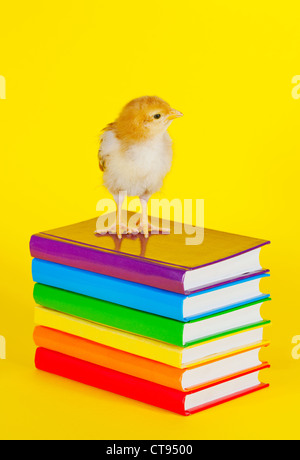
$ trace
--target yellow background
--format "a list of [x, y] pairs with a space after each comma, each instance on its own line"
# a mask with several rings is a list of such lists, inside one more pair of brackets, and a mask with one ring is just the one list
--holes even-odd
[[[0, 100], [1, 198], [1, 271], [0, 334], [6, 338], [8, 359], [0, 361], [0, 438], [45, 439], [144, 439], [299, 438], [299, 392], [300, 360], [292, 359], [292, 337], [300, 334], [299, 283], [299, 137], [300, 101], [292, 98], [292, 77], [300, 73], [300, 5], [298, 1], [280, 3], [255, 1], [248, 2], [154, 0], [150, 2], [132, 1], [65, 1], [2, 2], [0, 16], [0, 74], [6, 78], [7, 100]], [[37, 371], [33, 367], [34, 346], [32, 342], [33, 316], [32, 286], [28, 245], [31, 234], [97, 216], [96, 203], [100, 198], [109, 196], [102, 185], [96, 158], [100, 129], [115, 119], [122, 106], [131, 99], [146, 94], [156, 94], [184, 113], [184, 118], [174, 122], [170, 129], [175, 153], [172, 170], [166, 179], [160, 196], [171, 198], [201, 198], [205, 200], [205, 224], [209, 227], [269, 239], [273, 244], [264, 250], [263, 264], [271, 269], [271, 277], [263, 287], [273, 295], [266, 314], [273, 322], [269, 332], [272, 344], [265, 352], [272, 367], [261, 376], [272, 385], [268, 389], [187, 418]]]

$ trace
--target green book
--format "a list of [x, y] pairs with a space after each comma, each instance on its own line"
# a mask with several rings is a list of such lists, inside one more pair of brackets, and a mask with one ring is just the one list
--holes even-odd
[[270, 322], [262, 318], [260, 311], [262, 303], [271, 299], [266, 298], [196, 319], [186, 323], [160, 316], [129, 308], [117, 304], [36, 283], [34, 289], [34, 298], [37, 304], [59, 312], [124, 331], [175, 345], [182, 347], [198, 343], [204, 340], [211, 339], [243, 330], [263, 325]]

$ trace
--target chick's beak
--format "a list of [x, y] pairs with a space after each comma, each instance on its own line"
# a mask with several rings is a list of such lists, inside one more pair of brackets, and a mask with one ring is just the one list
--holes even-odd
[[173, 120], [177, 118], [182, 117], [183, 115], [180, 111], [173, 109], [172, 109], [170, 113], [167, 118], [169, 119], [167, 120]]

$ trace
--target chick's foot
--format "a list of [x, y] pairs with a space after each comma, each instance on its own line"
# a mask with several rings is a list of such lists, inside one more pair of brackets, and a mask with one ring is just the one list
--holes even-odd
[[122, 223], [118, 224], [116, 223], [107, 228], [97, 229], [95, 233], [102, 235], [109, 234], [117, 234], [118, 238], [120, 238], [125, 234], [138, 234], [140, 230], [136, 227], [132, 227]]
[[145, 234], [144, 235], [147, 239], [149, 235], [149, 233], [154, 234], [161, 234], [159, 233], [166, 234], [170, 234], [170, 228], [168, 228], [157, 226], [154, 225], [149, 222], [145, 222], [147, 223], [141, 223], [138, 228], [139, 233]]

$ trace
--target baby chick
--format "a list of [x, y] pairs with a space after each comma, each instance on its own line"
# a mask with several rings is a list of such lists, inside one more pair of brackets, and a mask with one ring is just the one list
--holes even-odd
[[[113, 196], [117, 205], [117, 222], [106, 230], [106, 232], [115, 233], [121, 238], [122, 233], [133, 233], [142, 232], [147, 239], [150, 230], [157, 230], [148, 222], [147, 203], [152, 194], [158, 191], [161, 187], [165, 176], [170, 169], [172, 160], [172, 150], [171, 139], [167, 130], [173, 120], [184, 115], [180, 112], [171, 108], [169, 104], [157, 96], [145, 96], [133, 100], [124, 107], [116, 121], [108, 125], [102, 134], [98, 156], [100, 169], [104, 172], [103, 177], [104, 184]], [[138, 196], [141, 202], [142, 212], [140, 226], [131, 228], [121, 222], [121, 209], [124, 198], [124, 191], [129, 196]]]

